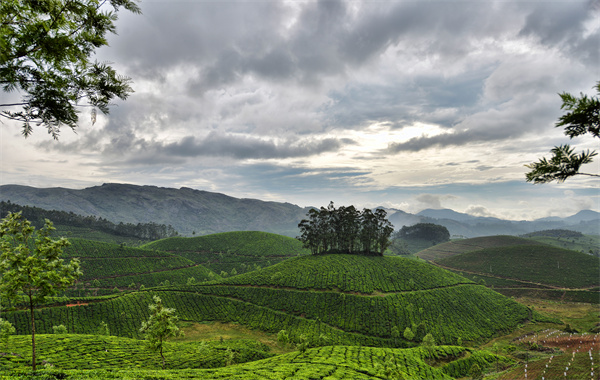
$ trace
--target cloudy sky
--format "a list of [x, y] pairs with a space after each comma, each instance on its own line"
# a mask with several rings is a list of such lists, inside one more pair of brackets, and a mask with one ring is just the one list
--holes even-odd
[[[264, 0], [242, 1], [160, 1], [142, 0], [142, 16], [121, 12], [109, 46], [98, 51], [96, 59], [110, 61], [120, 73], [132, 78], [135, 91], [126, 102], [118, 102], [92, 126], [88, 109], [83, 110], [77, 135], [65, 128], [56, 143], [41, 128], [25, 141], [18, 126], [5, 122], [1, 129], [1, 184], [81, 188], [113, 182], [201, 189], [241, 197], [290, 202], [302, 206], [322, 206], [333, 200], [337, 205], [388, 206], [414, 213], [425, 208], [451, 208], [460, 212], [518, 220], [570, 215], [582, 209], [600, 210], [598, 181], [583, 177], [561, 184], [533, 185], [525, 182], [525, 165], [547, 155], [552, 146], [570, 142], [579, 149], [598, 149], [598, 140], [580, 137], [570, 141], [554, 124], [561, 114], [559, 92], [594, 94], [593, 87], [600, 78], [600, 1], [588, 1], [286, 1]], [[598, 161], [585, 171], [599, 173]]]

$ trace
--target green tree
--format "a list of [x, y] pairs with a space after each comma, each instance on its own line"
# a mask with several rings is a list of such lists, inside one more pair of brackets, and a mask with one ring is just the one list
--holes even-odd
[[403, 333], [403, 337], [408, 340], [411, 341], [415, 338], [415, 335], [413, 331], [408, 327], [406, 327]]
[[427, 333], [424, 337], [422, 341], [422, 346], [430, 352], [432, 351], [435, 345], [435, 340], [431, 333]]
[[154, 304], [149, 304], [150, 316], [148, 321], [143, 322], [139, 332], [144, 334], [145, 338], [148, 342], [148, 346], [155, 351], [159, 351], [162, 359], [162, 368], [165, 369], [165, 358], [163, 352], [164, 344], [167, 338], [182, 336], [183, 332], [177, 327], [178, 318], [175, 313], [175, 309], [171, 308], [167, 308], [163, 306], [161, 298], [157, 296], [153, 296]]
[[10, 335], [15, 334], [16, 330], [12, 324], [8, 321], [1, 318], [0, 319], [0, 344], [2, 344], [3, 345], [5, 350], [8, 351], [8, 346]]
[[21, 122], [23, 136], [29, 136], [32, 132], [32, 124], [43, 125], [56, 140], [63, 124], [73, 129], [77, 127], [80, 102], [85, 99], [92, 108], [92, 122], [95, 122], [96, 109], [108, 114], [110, 102], [116, 97], [124, 99], [133, 91], [130, 85], [130, 79], [119, 75], [109, 64], [90, 61], [95, 49], [108, 44], [106, 33], [116, 33], [115, 23], [118, 11], [123, 8], [134, 13], [142, 12], [134, 0], [1, 0], [0, 5], [0, 84], [5, 92], [18, 92], [22, 98], [0, 105], [0, 116]]
[[[573, 176], [580, 175], [600, 177], [598, 173], [588, 173], [580, 172], [581, 167], [585, 164], [591, 163], [598, 152], [589, 150], [576, 154], [569, 144], [554, 147], [551, 151], [552, 155], [550, 159], [542, 158], [537, 162], [526, 165], [531, 170], [526, 175], [526, 180], [535, 184], [556, 181], [560, 183]], [[589, 134], [593, 137], [600, 138], [600, 97], [589, 97], [581, 92], [579, 98], [567, 93], [561, 93], [562, 103], [561, 109], [569, 111], [561, 116], [554, 127], [564, 127], [564, 133], [571, 139], [582, 135]], [[600, 81], [595, 86], [598, 95], [600, 95]]]
[[280, 330], [277, 335], [277, 340], [285, 349], [290, 340], [288, 332], [285, 330]]
[[20, 213], [10, 213], [0, 223], [0, 274], [0, 294], [9, 299], [15, 299], [23, 295], [27, 300], [30, 312], [31, 333], [32, 341], [32, 369], [36, 371], [35, 326], [34, 309], [35, 305], [42, 303], [50, 296], [54, 295], [72, 285], [81, 274], [78, 259], [72, 259], [69, 263], [65, 263], [60, 257], [63, 250], [69, 243], [66, 239], [52, 240], [50, 235], [54, 228], [50, 221], [46, 219], [44, 228], [36, 231], [28, 220], [24, 219]]
[[396, 238], [409, 239], [421, 239], [430, 241], [433, 243], [442, 243], [450, 240], [450, 234], [447, 228], [441, 225], [430, 223], [418, 223], [411, 226], [403, 226], [396, 235]]
[[64, 325], [60, 324], [62, 325], [54, 326], [52, 327], [53, 333], [56, 334], [67, 334], [67, 329]]
[[478, 380], [482, 379], [483, 375], [483, 372], [479, 364], [475, 363], [470, 367], [469, 372], [469, 376], [474, 380]]

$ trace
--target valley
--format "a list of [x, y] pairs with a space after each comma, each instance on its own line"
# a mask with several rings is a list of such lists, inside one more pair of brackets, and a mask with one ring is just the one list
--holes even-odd
[[[413, 255], [366, 256], [342, 254], [311, 255], [297, 239], [271, 233], [254, 231], [233, 231], [194, 237], [173, 237], [131, 245], [117, 242], [106, 233], [68, 239], [72, 242], [63, 252], [64, 259], [79, 258], [83, 274], [75, 285], [35, 308], [38, 372], [31, 372], [31, 334], [29, 313], [22, 301], [3, 302], [0, 317], [15, 326], [17, 332], [0, 343], [0, 375], [7, 379], [126, 379], [289, 379], [519, 379], [557, 376], [561, 366], [570, 367], [566, 379], [593, 379], [599, 372], [600, 352], [598, 348], [600, 268], [598, 257], [531, 238], [508, 236], [493, 236], [454, 240], [429, 247]], [[147, 346], [139, 326], [151, 315], [148, 306], [157, 295], [167, 307], [175, 309], [184, 336], [165, 341], [166, 370], [161, 369], [161, 357]], [[575, 244], [593, 244], [595, 237], [586, 235]]]

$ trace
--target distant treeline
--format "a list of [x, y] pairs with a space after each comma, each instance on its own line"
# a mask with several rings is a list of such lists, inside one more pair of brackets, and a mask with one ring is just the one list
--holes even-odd
[[140, 223], [136, 224], [128, 223], [120, 223], [116, 224], [105, 219], [94, 216], [84, 216], [69, 212], [54, 210], [46, 210], [41, 208], [29, 206], [24, 206], [8, 202], [1, 201], [0, 204], [0, 217], [4, 218], [10, 212], [19, 212], [37, 228], [43, 227], [45, 219], [52, 221], [56, 225], [60, 225], [76, 227], [83, 227], [93, 229], [120, 236], [132, 237], [145, 240], [156, 240], [171, 237], [178, 236], [178, 232], [170, 225], [159, 224], [155, 223]]
[[327, 208], [311, 209], [308, 213], [308, 219], [304, 219], [298, 224], [301, 234], [298, 238], [303, 243], [305, 248], [310, 249], [313, 254], [337, 253], [382, 256], [390, 243], [390, 237], [394, 230], [392, 225], [386, 218], [387, 214], [385, 210], [379, 208], [373, 213], [369, 208], [359, 212], [354, 206], [335, 208], [332, 201]]
[[520, 236], [529, 238], [532, 237], [538, 237], [542, 236], [544, 237], [567, 238], [571, 238], [582, 237], [585, 235], [577, 231], [568, 230], [564, 229], [552, 229], [548, 230], [537, 231], [522, 235]]

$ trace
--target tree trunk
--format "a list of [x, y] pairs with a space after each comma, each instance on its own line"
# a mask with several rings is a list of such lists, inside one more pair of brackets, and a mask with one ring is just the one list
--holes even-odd
[[36, 371], [36, 356], [35, 337], [35, 326], [34, 313], [33, 302], [31, 294], [29, 294], [30, 314], [31, 325], [32, 347], [32, 371]]

